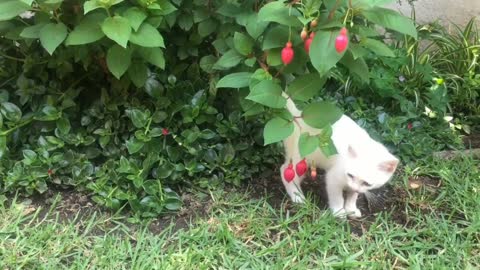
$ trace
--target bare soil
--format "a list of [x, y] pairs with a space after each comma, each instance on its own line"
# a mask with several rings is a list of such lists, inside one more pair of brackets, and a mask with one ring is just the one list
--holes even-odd
[[466, 147], [469, 148], [473, 149], [476, 148], [480, 148], [480, 134], [471, 134], [471, 135], [463, 137], [463, 141]]
[[[106, 210], [94, 203], [87, 195], [79, 193], [73, 190], [50, 190], [44, 194], [34, 196], [26, 200], [29, 206], [25, 210], [32, 213], [41, 207], [40, 220], [48, 213], [51, 206], [54, 202], [54, 198], [59, 195], [61, 199], [56, 203], [55, 212], [59, 221], [70, 221], [76, 218], [80, 220], [84, 217], [88, 217], [95, 212], [101, 211], [113, 216], [113, 213]], [[365, 196], [361, 196], [358, 203], [363, 215], [361, 219], [350, 219], [349, 221], [353, 232], [360, 235], [365, 232], [378, 214], [383, 211], [393, 209], [393, 217], [396, 223], [407, 225], [408, 220], [404, 211], [407, 192], [398, 186], [388, 185], [383, 188], [373, 192], [368, 200]], [[213, 201], [209, 195], [198, 193], [186, 193], [182, 196], [183, 206], [180, 211], [152, 220], [149, 224], [149, 229], [154, 233], [160, 233], [173, 223], [173, 231], [186, 228], [200, 217], [207, 217], [212, 210]], [[267, 201], [276, 209], [295, 213], [299, 208], [288, 199], [281, 181], [278, 177], [277, 179], [259, 179], [251, 182], [239, 188], [231, 188], [227, 192], [238, 192], [243, 193], [247, 192], [255, 199], [267, 197]], [[327, 209], [327, 199], [323, 175], [319, 175], [316, 180], [305, 179], [302, 185], [304, 192], [322, 209]], [[421, 178], [414, 181], [420, 181], [421, 185], [436, 186], [436, 183], [431, 184], [432, 180], [428, 178]], [[138, 226], [132, 223], [131, 227]], [[109, 228], [109, 223], [104, 225]]]

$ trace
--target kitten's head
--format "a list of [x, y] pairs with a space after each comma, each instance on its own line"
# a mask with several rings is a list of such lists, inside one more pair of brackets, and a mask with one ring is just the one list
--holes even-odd
[[398, 166], [399, 160], [394, 156], [382, 145], [376, 142], [366, 147], [365, 145], [361, 147], [355, 147], [349, 146], [345, 159], [345, 172], [347, 180], [347, 184], [351, 190], [361, 193], [364, 193], [369, 190], [379, 188], [389, 181]]

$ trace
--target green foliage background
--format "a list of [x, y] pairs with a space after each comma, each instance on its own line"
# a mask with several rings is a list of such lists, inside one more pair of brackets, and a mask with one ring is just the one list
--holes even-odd
[[[417, 43], [417, 31], [411, 19], [381, 7], [388, 0], [338, 0], [274, 1], [140, 0], [136, 1], [110, 0], [7, 0], [0, 3], [0, 188], [2, 192], [44, 193], [50, 186], [71, 187], [90, 193], [99, 204], [115, 209], [125, 204], [140, 216], [153, 216], [180, 208], [181, 202], [175, 190], [182, 186], [217, 187], [225, 183], [240, 184], [243, 180], [269, 176], [281, 160], [280, 149], [276, 143], [290, 135], [294, 125], [293, 117], [284, 109], [286, 100], [282, 93], [284, 89], [305, 112], [302, 116], [308, 124], [326, 130], [319, 137], [304, 135], [300, 147], [304, 155], [319, 147], [328, 154], [336, 153], [330, 138], [330, 127], [342, 113], [338, 106], [347, 110], [363, 124], [378, 131], [377, 137], [409, 158], [415, 158], [434, 148], [446, 148], [436, 141], [451, 137], [448, 125], [419, 116], [425, 104], [441, 117], [448, 112], [447, 86], [429, 70], [408, 66], [411, 52], [383, 43], [386, 36], [406, 46], [407, 42]], [[434, 137], [422, 136], [426, 142], [420, 146], [404, 142], [412, 137], [405, 125], [413, 122], [416, 129], [442, 129]], [[337, 53], [333, 43], [341, 27], [348, 27], [350, 44], [346, 51]], [[295, 57], [291, 64], [283, 66], [280, 56], [281, 50], [290, 39], [294, 44]], [[300, 33], [303, 28], [315, 34], [309, 55], [305, 52]], [[420, 81], [422, 94], [408, 92], [419, 82], [418, 74], [423, 74]], [[400, 91], [398, 76], [405, 76], [409, 86]], [[402, 117], [389, 116], [389, 112], [402, 112]], [[379, 26], [386, 29], [385, 35], [377, 31]], [[318, 21], [318, 26], [310, 27], [312, 20]], [[383, 105], [373, 109], [370, 104]]]

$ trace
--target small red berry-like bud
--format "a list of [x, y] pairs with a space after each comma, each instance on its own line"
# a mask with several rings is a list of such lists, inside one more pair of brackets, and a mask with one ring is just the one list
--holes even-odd
[[167, 128], [163, 128], [162, 130], [162, 134], [166, 136], [167, 135], [169, 134], [169, 130]]
[[315, 180], [317, 176], [317, 172], [315, 167], [314, 169], [311, 170], [311, 175], [310, 175], [313, 181], [314, 180]]
[[284, 65], [287, 65], [292, 62], [292, 61], [294, 57], [294, 51], [293, 51], [291, 42], [287, 42], [285, 47], [282, 49], [281, 54], [281, 58]]
[[311, 42], [312, 44], [313, 38], [309, 38], [305, 41], [304, 46], [305, 50], [308, 54], [309, 53]]
[[298, 176], [303, 176], [306, 172], [308, 168], [307, 163], [305, 159], [302, 160], [296, 164], [296, 168], [295, 169]]
[[284, 171], [284, 177], [287, 182], [292, 182], [295, 177], [295, 171], [293, 169], [293, 165], [291, 162], [286, 169]]
[[302, 28], [304, 29], [302, 30], [300, 35], [302, 39], [303, 40], [305, 40], [306, 39], [308, 35], [307, 30], [306, 28]]
[[[344, 28], [343, 28], [339, 36], [337, 36], [335, 43], [336, 52], [341, 53], [347, 48], [348, 44], [348, 37], [346, 34], [346, 29]], [[342, 34], [343, 30], [344, 29], [345, 29], [345, 34]]]
[[409, 130], [411, 130], [413, 128], [413, 124], [412, 123], [408, 123], [407, 128]]
[[48, 169], [47, 174], [50, 176], [54, 174], [53, 170], [52, 169]]
[[316, 27], [318, 25], [318, 21], [319, 20], [315, 19], [311, 21], [310, 26], [312, 27]]
[[310, 38], [313, 39], [315, 35], [315, 32], [311, 32], [310, 34]]
[[347, 30], [344, 26], [340, 31], [339, 35], [347, 35]]

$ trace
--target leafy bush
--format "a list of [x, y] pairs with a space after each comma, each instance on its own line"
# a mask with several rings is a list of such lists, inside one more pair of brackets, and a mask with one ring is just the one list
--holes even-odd
[[[0, 152], [2, 159], [3, 190], [13, 190], [21, 187], [28, 192], [44, 192], [49, 184], [70, 185], [88, 189], [96, 201], [109, 207], [116, 208], [127, 202], [134, 211], [148, 215], [156, 215], [166, 209], [178, 209], [178, 196], [167, 187], [178, 184], [193, 183], [208, 186], [229, 182], [236, 183], [264, 171], [265, 165], [277, 163], [276, 147], [258, 149], [258, 144], [275, 143], [290, 135], [294, 126], [294, 117], [284, 109], [287, 100], [282, 94], [284, 88], [291, 98], [306, 108], [302, 118], [310, 125], [327, 130], [342, 112], [331, 103], [315, 98], [327, 80], [335, 77], [337, 68], [344, 69], [366, 86], [371, 76], [366, 59], [375, 56], [392, 59], [395, 55], [377, 31], [379, 25], [402, 36], [418, 37], [412, 20], [379, 6], [389, 1], [345, 0], [272, 1], [170, 1], [74, 0], [8, 0], [0, 3], [1, 66], [0, 75], [5, 80], [1, 97], [2, 129], [0, 135]], [[301, 143], [302, 153], [306, 154], [320, 147], [327, 153], [336, 152], [328, 135], [312, 136], [306, 135], [316, 143], [313, 148]], [[292, 45], [293, 62], [286, 64], [282, 55], [289, 41]], [[219, 91], [220, 88], [235, 88], [239, 91]], [[307, 41], [311, 43], [309, 52], [304, 48]], [[261, 127], [267, 118], [262, 140]], [[301, 36], [302, 30], [307, 36], [304, 42]]]
[[450, 103], [453, 111], [457, 113], [463, 113], [467, 115], [480, 115], [480, 65], [477, 60], [480, 55], [480, 35], [477, 27], [475, 18], [472, 18], [463, 29], [457, 25], [453, 25], [453, 33], [449, 32], [445, 28], [437, 26], [433, 28], [430, 37], [432, 42], [431, 46], [427, 52], [431, 58], [432, 65], [445, 79], [448, 85], [451, 99]]

